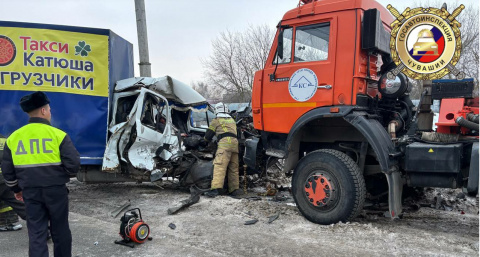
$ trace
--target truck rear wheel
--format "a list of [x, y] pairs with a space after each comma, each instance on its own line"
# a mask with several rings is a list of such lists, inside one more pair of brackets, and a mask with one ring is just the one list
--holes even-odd
[[366, 190], [364, 178], [355, 162], [348, 156], [340, 151], [327, 149], [312, 152], [300, 160], [295, 169], [292, 180], [292, 190], [294, 199], [301, 213], [309, 220], [315, 223], [327, 225], [341, 221], [346, 222], [356, 217], [363, 208]]

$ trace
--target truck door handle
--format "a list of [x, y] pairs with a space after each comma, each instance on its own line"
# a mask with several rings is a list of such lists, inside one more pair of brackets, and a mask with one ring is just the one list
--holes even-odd
[[321, 85], [316, 88], [318, 89], [330, 89], [333, 87], [330, 85]]
[[258, 107], [257, 109], [253, 109], [252, 113], [253, 112], [255, 114], [259, 114], [260, 113], [260, 109]]

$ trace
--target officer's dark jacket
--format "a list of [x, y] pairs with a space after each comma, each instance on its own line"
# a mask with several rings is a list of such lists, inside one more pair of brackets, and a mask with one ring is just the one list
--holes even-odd
[[51, 126], [49, 122], [45, 119], [32, 117], [28, 124], [12, 133], [8, 138], [4, 148], [3, 160], [1, 166], [5, 182], [15, 192], [20, 192], [23, 188], [36, 187], [45, 187], [66, 184], [69, 180], [70, 175], [77, 173], [80, 165], [80, 161], [79, 154], [68, 135], [63, 131]]
[[[1, 133], [0, 136], [0, 166], [2, 161], [1, 158], [3, 155], [4, 146], [6, 141], [6, 139]], [[0, 184], [4, 184], [4, 180], [1, 169], [1, 165], [0, 167]]]

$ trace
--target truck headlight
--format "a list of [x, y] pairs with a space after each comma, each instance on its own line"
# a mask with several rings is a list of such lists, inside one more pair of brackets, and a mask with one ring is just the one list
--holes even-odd
[[401, 96], [407, 92], [408, 88], [408, 81], [405, 75], [401, 74], [401, 73], [396, 76], [395, 79], [388, 79], [387, 77], [387, 73], [389, 72], [385, 72], [380, 78], [378, 82], [378, 89], [382, 96], [386, 98], [395, 99]]

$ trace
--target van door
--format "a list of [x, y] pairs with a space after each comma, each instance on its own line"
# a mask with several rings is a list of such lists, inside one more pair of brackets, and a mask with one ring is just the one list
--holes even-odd
[[[333, 95], [335, 68], [336, 17], [326, 17], [320, 21], [307, 22], [284, 29], [283, 38], [284, 51], [283, 59], [273, 58], [266, 65], [263, 79], [262, 106], [264, 130], [274, 132], [287, 133], [298, 118], [312, 108], [333, 105]], [[271, 75], [275, 72], [275, 80], [271, 81]]]
[[114, 96], [113, 104], [112, 120], [109, 127], [109, 131], [111, 134], [108, 139], [108, 140], [103, 158], [102, 166], [102, 170], [108, 172], [115, 172], [119, 170], [120, 160], [127, 161], [123, 154], [124, 153], [124, 149], [130, 140], [131, 135], [130, 134], [135, 123], [135, 114], [137, 109], [140, 90], [135, 90], [135, 91], [116, 93]]
[[162, 160], [168, 160], [177, 155], [179, 150], [178, 139], [175, 135], [172, 135], [172, 126], [170, 110], [167, 99], [153, 91], [142, 88], [137, 107], [135, 118], [136, 127], [135, 128], [136, 135], [134, 141], [128, 149], [128, 158], [131, 164], [136, 168], [141, 169], [152, 170], [156, 167], [154, 158], [157, 154]]

